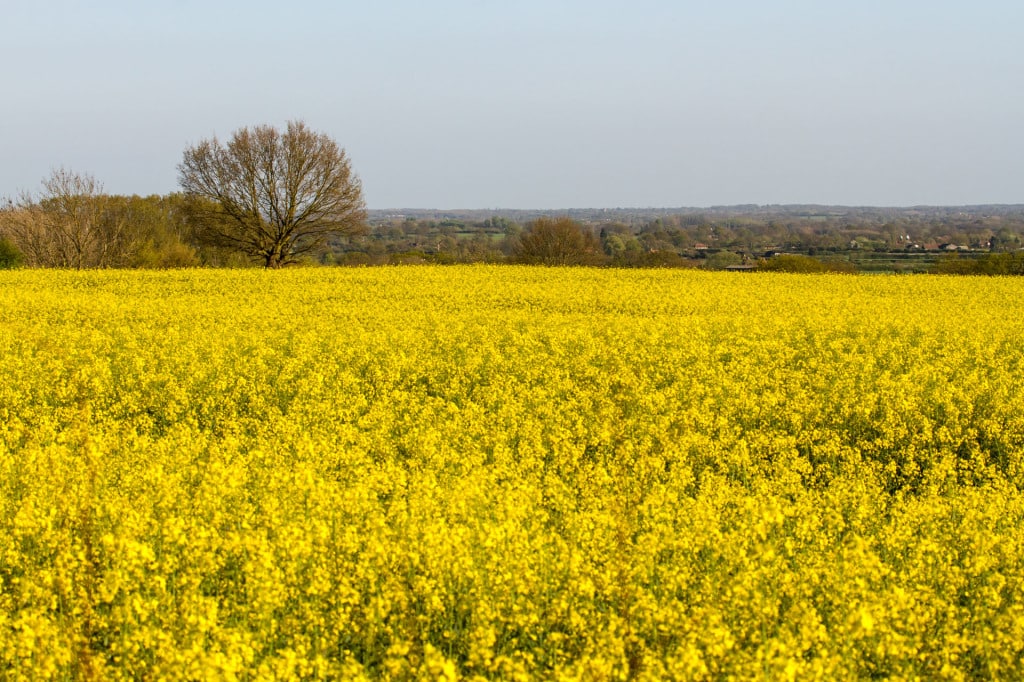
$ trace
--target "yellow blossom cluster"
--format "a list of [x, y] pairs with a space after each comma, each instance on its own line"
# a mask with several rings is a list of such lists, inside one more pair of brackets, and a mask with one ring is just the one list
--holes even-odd
[[98, 272], [0, 272], [0, 675], [3, 679], [220, 680], [321, 679], [672, 679], [1023, 678], [1024, 666], [1024, 280], [878, 277], [470, 266], [268, 271]]

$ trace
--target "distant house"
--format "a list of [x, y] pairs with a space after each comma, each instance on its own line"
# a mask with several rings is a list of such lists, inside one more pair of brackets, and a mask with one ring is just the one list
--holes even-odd
[[751, 271], [756, 270], [756, 265], [750, 264], [738, 264], [734, 265], [730, 265], [723, 268], [727, 271]]

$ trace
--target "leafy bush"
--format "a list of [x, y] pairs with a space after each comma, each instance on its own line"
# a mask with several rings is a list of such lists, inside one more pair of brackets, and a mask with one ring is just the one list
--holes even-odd
[[782, 254], [771, 258], [763, 259], [758, 262], [758, 270], [797, 273], [855, 272], [854, 264], [844, 261], [823, 261], [812, 257], [796, 254]]
[[934, 267], [934, 272], [941, 274], [979, 275], [997, 276], [1024, 275], [1024, 251], [1008, 252], [987, 254], [977, 258], [964, 258], [957, 255], [952, 255], [938, 261]]
[[730, 266], [741, 264], [743, 259], [741, 255], [728, 251], [719, 251], [719, 252], [709, 255], [702, 265], [703, 268], [709, 270], [723, 270]]
[[21, 267], [24, 262], [24, 256], [12, 242], [4, 237], [0, 237], [0, 269], [12, 269]]

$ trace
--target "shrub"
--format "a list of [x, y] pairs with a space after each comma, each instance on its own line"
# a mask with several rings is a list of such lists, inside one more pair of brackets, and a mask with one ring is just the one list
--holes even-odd
[[1024, 252], [1018, 251], [1010, 253], [997, 253], [987, 254], [977, 258], [962, 258], [957, 255], [952, 255], [942, 259], [935, 264], [933, 271], [940, 274], [983, 275], [993, 276], [1024, 275]]
[[24, 262], [24, 257], [20, 250], [9, 240], [4, 237], [0, 237], [0, 269], [14, 269], [22, 266]]
[[853, 264], [845, 261], [824, 261], [808, 256], [793, 254], [783, 254], [766, 259], [758, 261], [758, 269], [765, 271], [804, 273], [843, 272], [851, 273], [855, 271]]

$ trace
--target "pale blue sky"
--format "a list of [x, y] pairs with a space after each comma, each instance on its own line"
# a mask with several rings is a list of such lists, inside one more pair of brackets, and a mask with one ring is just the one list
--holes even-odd
[[1017, 0], [874, 0], [684, 1], [654, 0], [372, 0], [361, 2], [238, 0], [0, 0], [0, 62], [5, 66], [0, 103], [0, 197], [36, 188], [55, 166], [94, 174], [112, 193], [166, 193], [177, 189], [176, 166], [186, 145], [215, 134], [224, 139], [240, 126], [300, 119], [335, 138], [348, 151], [371, 208], [524, 208], [698, 206], [745, 203], [824, 203], [858, 205], [1024, 203], [1024, 4]]

